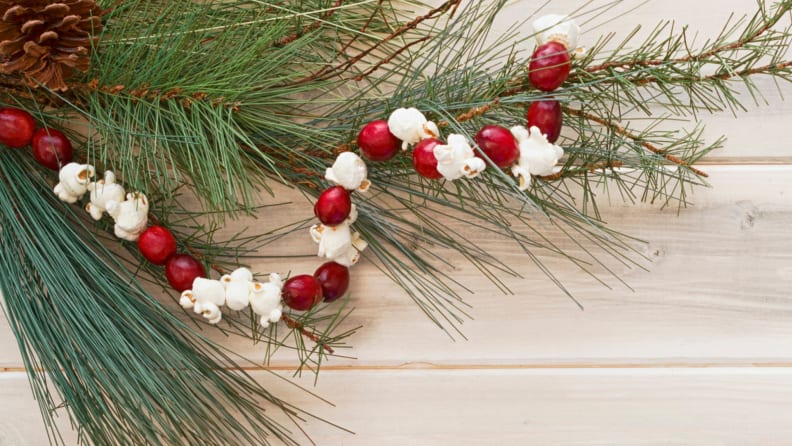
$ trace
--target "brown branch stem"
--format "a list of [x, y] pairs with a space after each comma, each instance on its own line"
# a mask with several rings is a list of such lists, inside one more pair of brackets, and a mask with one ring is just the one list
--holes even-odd
[[[692, 79], [699, 82], [714, 80], [719, 80], [723, 81], [738, 77], [742, 77], [760, 74], [770, 73], [783, 70], [792, 67], [792, 60], [778, 63], [765, 65], [742, 70], [733, 72], [726, 72], [718, 74], [713, 74], [705, 76], [693, 78]], [[654, 76], [650, 76], [637, 81], [635, 85], [642, 86], [660, 81]], [[679, 80], [691, 80], [692, 78], [674, 77], [662, 80], [666, 83], [672, 83]]]
[[668, 161], [672, 163], [689, 169], [697, 175], [708, 178], [708, 174], [694, 167], [685, 161], [676, 156], [666, 153], [666, 150], [660, 148], [649, 142], [644, 140], [641, 136], [634, 133], [623, 127], [614, 121], [606, 119], [591, 113], [580, 110], [562, 106], [562, 110], [566, 113], [575, 116], [581, 117], [606, 127], [616, 133], [632, 140], [638, 143], [643, 147], [651, 152], [661, 156]]
[[[458, 123], [464, 122], [485, 114], [495, 107], [500, 104], [500, 99], [501, 98], [497, 97], [488, 103], [478, 107], [475, 107], [463, 113], [456, 116], [455, 119]], [[440, 127], [446, 127], [450, 124], [446, 121], [440, 121], [437, 125]]]
[[387, 57], [381, 60], [365, 72], [354, 77], [354, 81], [360, 81], [364, 78], [370, 75], [376, 71], [383, 66], [390, 62], [402, 53], [407, 50], [411, 47], [418, 44], [428, 41], [432, 36], [425, 36], [417, 40], [411, 42], [403, 46], [397, 50]]
[[307, 338], [311, 340], [324, 349], [327, 353], [332, 354], [334, 353], [334, 349], [331, 347], [321, 342], [320, 338], [313, 332], [307, 329], [300, 323], [286, 314], [281, 315], [281, 320], [285, 322], [290, 329], [297, 330], [301, 333], [302, 336]]
[[592, 173], [597, 170], [614, 169], [624, 166], [621, 161], [611, 160], [613, 161], [602, 162], [583, 165], [573, 169], [564, 169], [550, 175], [538, 176], [537, 178], [544, 181], [556, 181], [568, 176], [575, 174]]
[[[425, 15], [417, 17], [411, 21], [401, 26], [390, 34], [386, 36], [379, 41], [350, 59], [342, 63], [332, 67], [326, 67], [318, 71], [295, 82], [295, 84], [298, 84], [326, 78], [334, 74], [339, 74], [343, 73], [380, 47], [411, 30], [415, 28], [424, 21], [433, 19], [461, 3], [462, 0], [447, 0], [446, 2], [431, 10]], [[396, 51], [404, 51], [404, 47]]]
[[597, 65], [586, 67], [584, 70], [589, 73], [620, 67], [626, 69], [630, 69], [635, 66], [640, 66], [644, 67], [657, 66], [665, 64], [697, 62], [708, 58], [722, 52], [739, 49], [751, 42], [766, 32], [776, 24], [785, 14], [784, 9], [780, 8], [777, 14], [771, 18], [762, 26], [749, 35], [742, 38], [734, 42], [715, 47], [703, 52], [696, 54], [689, 54], [683, 57], [666, 59], [634, 60], [626, 62], [612, 61]]
[[281, 47], [286, 45], [296, 40], [300, 37], [310, 32], [319, 28], [323, 22], [331, 18], [338, 8], [342, 6], [344, 0], [336, 0], [335, 4], [329, 9], [322, 14], [320, 18], [307, 25], [301, 29], [293, 33], [283, 37], [275, 42], [274, 46]]

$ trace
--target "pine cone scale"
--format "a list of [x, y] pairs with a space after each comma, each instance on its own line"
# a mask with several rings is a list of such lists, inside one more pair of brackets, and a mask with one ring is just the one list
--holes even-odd
[[22, 16], [30, 12], [30, 9], [24, 7], [20, 5], [16, 5], [8, 9], [4, 14], [2, 20], [5, 22], [9, 22], [15, 20], [16, 17]]
[[7, 74], [19, 74], [33, 87], [43, 85], [51, 89], [63, 91], [68, 88], [65, 82], [75, 71], [87, 72], [90, 67], [90, 51], [98, 42], [97, 34], [102, 30], [101, 18], [103, 11], [94, 0], [54, 0], [0, 1], [0, 72]]
[[42, 20], [29, 20], [22, 25], [21, 29], [20, 29], [22, 34], [26, 34], [28, 35], [32, 33], [35, 29], [35, 28], [43, 25], [46, 23]]
[[62, 16], [70, 12], [70, 7], [65, 4], [61, 3], [56, 3], [48, 5], [44, 8], [44, 13], [50, 15], [55, 15]]
[[58, 39], [58, 33], [54, 31], [47, 31], [43, 33], [39, 37], [38, 41], [39, 43], [43, 43], [49, 40]]

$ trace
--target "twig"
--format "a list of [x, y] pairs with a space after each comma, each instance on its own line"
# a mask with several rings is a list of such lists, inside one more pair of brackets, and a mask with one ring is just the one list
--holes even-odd
[[93, 92], [100, 92], [107, 95], [116, 96], [127, 95], [134, 101], [144, 99], [151, 101], [165, 102], [175, 100], [180, 102], [185, 109], [189, 109], [193, 103], [200, 101], [207, 102], [211, 102], [215, 106], [230, 109], [236, 113], [240, 110], [242, 103], [238, 101], [231, 102], [223, 97], [210, 98], [209, 94], [202, 92], [187, 94], [182, 88], [176, 87], [164, 91], [157, 89], [151, 89], [144, 85], [138, 88], [130, 90], [124, 85], [118, 85], [112, 86], [104, 85], [100, 85], [98, 79], [94, 79], [86, 83], [75, 83], [69, 84], [70, 90]]
[[333, 6], [324, 13], [321, 17], [310, 24], [291, 34], [283, 37], [274, 43], [274, 46], [278, 47], [282, 47], [296, 40], [300, 37], [312, 31], [317, 29], [336, 12], [338, 8], [342, 6], [343, 0], [337, 0]]
[[285, 322], [287, 326], [291, 329], [298, 330], [301, 334], [303, 336], [311, 340], [324, 349], [327, 353], [332, 354], [334, 353], [334, 350], [329, 346], [321, 342], [320, 338], [314, 333], [305, 328], [303, 325], [286, 314], [282, 314], [281, 320]]
[[579, 168], [573, 169], [565, 169], [550, 175], [538, 176], [537, 178], [544, 181], [554, 181], [562, 179], [564, 177], [574, 174], [580, 174], [588, 172], [592, 173], [597, 170], [614, 169], [624, 166], [621, 161], [612, 160], [612, 161], [603, 162], [580, 166]]
[[[326, 67], [318, 71], [295, 82], [295, 84], [303, 83], [326, 78], [333, 74], [340, 74], [346, 71], [364, 58], [383, 45], [400, 36], [410, 30], [417, 28], [418, 25], [427, 20], [433, 19], [459, 4], [463, 0], [448, 0], [441, 5], [433, 9], [426, 14], [418, 17], [396, 29], [396, 30], [365, 50], [345, 62], [333, 67]], [[397, 52], [405, 50], [402, 46]]]
[[[61, 101], [57, 98], [49, 95], [37, 95], [32, 93], [32, 89], [36, 88], [35, 86], [31, 87], [19, 80], [9, 76], [2, 76], [0, 79], [0, 95], [6, 95], [11, 97], [28, 99], [46, 107], [57, 107], [61, 105]], [[41, 90], [46, 93], [48, 90]]]
[[[744, 77], [759, 74], [763, 74], [776, 71], [780, 71], [792, 67], [792, 61], [786, 61], [780, 63], [770, 64], [738, 71], [720, 73], [694, 78], [697, 81], [721, 80], [722, 81], [728, 80], [737, 77]], [[658, 79], [654, 76], [650, 76], [637, 81], [636, 85], [641, 86], [658, 81]], [[673, 77], [662, 80], [667, 83], [672, 83], [675, 81], [685, 79], [681, 77]]]
[[[490, 111], [492, 108], [497, 106], [500, 102], [500, 98], [496, 97], [496, 98], [484, 105], [470, 109], [470, 110], [455, 117], [456, 121], [461, 123], [472, 119], [475, 117], [481, 116]], [[446, 121], [440, 121], [437, 125], [440, 127], [445, 127], [450, 124]]]
[[424, 36], [424, 37], [409, 43], [403, 46], [389, 56], [383, 59], [365, 72], [354, 77], [354, 81], [360, 81], [364, 78], [368, 76], [386, 64], [390, 62], [403, 52], [407, 50], [411, 47], [418, 44], [428, 41], [432, 36]]
[[580, 110], [562, 106], [563, 111], [571, 115], [581, 117], [605, 126], [616, 133], [633, 140], [651, 152], [664, 157], [667, 161], [689, 169], [700, 177], [708, 177], [708, 174], [694, 167], [687, 162], [676, 156], [666, 153], [666, 150], [660, 148], [647, 141], [643, 140], [640, 135], [631, 132], [615, 122], [590, 113]]
[[589, 73], [620, 67], [625, 69], [629, 69], [635, 66], [649, 67], [667, 64], [697, 62], [722, 52], [741, 48], [766, 32], [776, 24], [786, 13], [788, 9], [780, 8], [777, 14], [770, 19], [761, 27], [751, 34], [737, 41], [716, 47], [698, 54], [690, 54], [685, 57], [666, 59], [637, 60], [626, 62], [612, 61], [597, 65], [586, 67], [584, 70]]

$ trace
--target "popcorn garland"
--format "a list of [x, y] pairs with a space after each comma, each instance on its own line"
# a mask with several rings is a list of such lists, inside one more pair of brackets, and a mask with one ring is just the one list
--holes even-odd
[[[298, 275], [284, 282], [278, 273], [270, 273], [268, 282], [257, 282], [249, 268], [241, 267], [217, 280], [207, 278], [203, 265], [189, 254], [176, 254], [176, 240], [168, 229], [158, 225], [148, 226], [150, 202], [145, 194], [138, 191], [127, 193], [112, 171], [105, 171], [101, 179], [97, 178], [95, 166], [72, 162], [71, 144], [63, 133], [53, 129], [41, 129], [35, 133], [45, 132], [50, 140], [39, 142], [34, 136], [35, 123], [31, 115], [22, 109], [4, 108], [0, 110], [0, 142], [10, 147], [20, 148], [32, 143], [35, 158], [42, 165], [58, 172], [58, 182], [52, 191], [63, 202], [75, 204], [89, 194], [89, 199], [84, 208], [94, 220], [100, 220], [106, 213], [114, 220], [114, 233], [118, 238], [137, 243], [143, 257], [154, 264], [165, 265], [166, 278], [173, 288], [181, 292], [179, 302], [181, 306], [203, 316], [211, 325], [222, 321], [222, 306], [239, 312], [249, 306], [259, 318], [259, 324], [264, 328], [283, 319], [283, 304], [299, 311], [307, 311], [322, 301], [331, 302], [346, 294], [349, 284], [349, 267], [357, 263], [367, 244], [350, 226], [358, 218], [355, 206], [350, 202], [346, 213], [340, 216], [335, 225], [325, 221], [312, 227], [310, 233], [315, 242], [319, 244], [319, 256], [330, 260], [318, 268], [313, 275]], [[367, 168], [361, 157], [348, 152], [339, 155], [332, 167], [326, 170], [326, 179], [336, 184], [349, 201], [349, 190], [364, 192], [372, 185], [367, 178]], [[316, 209], [317, 216], [322, 220], [322, 214]]]
[[[514, 176], [518, 178], [518, 188], [524, 191], [530, 187], [532, 175], [537, 176], [549, 175], [553, 173], [553, 169], [564, 154], [563, 148], [550, 142], [547, 134], [542, 132], [538, 126], [531, 126], [529, 130], [522, 126], [516, 126], [508, 130], [498, 126], [487, 126], [496, 127], [509, 135], [510, 141], [498, 142], [494, 150], [511, 150], [516, 153], [506, 156], [517, 160], [503, 165], [494, 160], [495, 152], [489, 153], [486, 143], [489, 136], [480, 132], [477, 136], [478, 150], [474, 151], [464, 135], [450, 133], [445, 144], [431, 136], [418, 141], [413, 153], [413, 166], [419, 174], [430, 179], [444, 178], [450, 182], [463, 178], [473, 179], [486, 169], [487, 164], [482, 157], [482, 153], [499, 167], [509, 168]], [[392, 129], [412, 135], [421, 133], [426, 121], [433, 126], [432, 121], [419, 120], [399, 121], [393, 117], [405, 116], [404, 110], [418, 110], [401, 108], [393, 112], [388, 120], [390, 133], [398, 137]], [[359, 139], [359, 145], [366, 157], [366, 139]], [[366, 126], [359, 135], [365, 135]], [[425, 154], [427, 150], [431, 151], [430, 155]]]
[[[522, 192], [530, 188], [532, 176], [552, 175], [555, 166], [564, 154], [563, 148], [554, 144], [560, 134], [562, 115], [559, 102], [553, 98], [532, 103], [527, 114], [527, 127], [515, 126], [510, 129], [492, 125], [482, 128], [474, 139], [478, 147], [475, 151], [463, 134], [449, 134], [446, 144], [436, 138], [440, 136], [437, 124], [429, 120], [416, 108], [399, 108], [392, 112], [387, 121], [372, 121], [361, 129], [357, 141], [363, 155], [371, 161], [385, 161], [396, 155], [398, 144], [403, 151], [413, 145], [413, 164], [417, 173], [427, 178], [454, 181], [464, 177], [470, 179], [477, 177], [487, 166], [484, 157], [497, 167], [509, 169], [518, 180], [518, 187]], [[570, 70], [570, 47], [578, 57], [586, 51], [576, 46], [580, 28], [572, 19], [558, 15], [546, 15], [537, 19], [533, 24], [539, 45], [531, 57], [529, 68], [529, 80], [537, 89], [548, 92], [555, 90], [566, 80]]]
[[[148, 225], [150, 204], [146, 195], [138, 191], [127, 193], [112, 171], [106, 171], [101, 179], [97, 179], [93, 165], [73, 162], [71, 144], [60, 131], [44, 128], [33, 133], [35, 122], [28, 112], [12, 108], [0, 109], [0, 142], [11, 147], [22, 147], [32, 142], [34, 156], [39, 163], [58, 172], [59, 181], [53, 190], [60, 200], [74, 204], [90, 193], [85, 209], [95, 221], [107, 214], [114, 220], [114, 234], [123, 240], [137, 241], [142, 255], [153, 264], [164, 265], [168, 282], [180, 293], [180, 306], [202, 315], [211, 325], [222, 321], [222, 306], [238, 312], [249, 307], [259, 316], [259, 323], [263, 328], [282, 319], [284, 304], [298, 311], [309, 310], [323, 300], [330, 302], [345, 294], [348, 288], [349, 268], [357, 263], [368, 244], [352, 226], [359, 215], [348, 194], [355, 191], [364, 193], [371, 187], [365, 162], [354, 152], [342, 152], [325, 172], [325, 179], [336, 185], [324, 191], [313, 210], [321, 222], [310, 227], [310, 235], [318, 245], [318, 256], [329, 260], [312, 275], [298, 275], [284, 282], [278, 273], [270, 273], [268, 282], [257, 282], [249, 268], [239, 268], [217, 280], [206, 278], [206, 272], [200, 262], [188, 254], [176, 254], [176, 243], [172, 233], [164, 227]], [[516, 126], [508, 130], [499, 126], [486, 126], [476, 136], [477, 151], [461, 134], [449, 134], [446, 144], [439, 140], [440, 133], [437, 125], [415, 108], [400, 108], [391, 113], [387, 121], [372, 121], [359, 132], [358, 145], [363, 155], [371, 161], [385, 161], [414, 145], [413, 164], [419, 174], [429, 178], [453, 181], [463, 178], [474, 179], [488, 167], [481, 154], [498, 167], [509, 168], [518, 181], [520, 191], [530, 187], [531, 175], [549, 175], [564, 153], [562, 147], [553, 144], [561, 128], [560, 104], [553, 99], [532, 103], [528, 113], [528, 127]], [[550, 92], [564, 82], [569, 72], [570, 46], [578, 55], [585, 51], [576, 47], [579, 28], [570, 18], [551, 15], [538, 18], [533, 24], [540, 44], [530, 60], [529, 78], [536, 88]]]

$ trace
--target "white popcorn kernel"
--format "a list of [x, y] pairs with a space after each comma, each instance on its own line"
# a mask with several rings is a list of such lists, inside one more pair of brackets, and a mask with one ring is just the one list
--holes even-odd
[[196, 300], [191, 290], [186, 290], [181, 293], [179, 304], [186, 309], [191, 309], [194, 307]]
[[473, 150], [463, 135], [451, 134], [448, 138], [448, 144], [444, 145], [437, 145], [433, 148], [435, 157], [438, 161], [437, 170], [443, 175], [445, 179], [452, 181], [462, 177], [473, 178], [486, 168], [484, 161], [479, 158], [475, 157]]
[[247, 307], [250, 301], [250, 296], [253, 285], [253, 276], [251, 271], [246, 268], [242, 267], [235, 270], [230, 274], [224, 275], [220, 280], [223, 284], [225, 288], [225, 292], [226, 306], [235, 311], [240, 311]]
[[360, 252], [367, 247], [367, 243], [360, 238], [360, 234], [356, 232], [352, 232], [350, 226], [350, 219], [338, 225], [332, 226], [328, 226], [321, 224], [313, 225], [310, 230], [311, 235], [314, 241], [319, 244], [318, 252], [318, 256], [322, 257], [340, 264], [349, 267], [357, 263], [360, 257]]
[[548, 142], [546, 135], [543, 135], [537, 127], [532, 126], [530, 131], [521, 126], [511, 128], [511, 132], [518, 142], [520, 151], [520, 157], [517, 164], [512, 169], [513, 175], [519, 178], [519, 184], [520, 190], [526, 190], [530, 185], [531, 180], [530, 175], [549, 175], [553, 173], [553, 168], [564, 154], [563, 149], [559, 146]]
[[367, 167], [365, 163], [359, 156], [352, 152], [342, 152], [336, 159], [332, 167], [328, 168], [325, 174], [325, 178], [330, 181], [343, 187], [348, 190], [358, 190], [363, 193], [368, 190], [371, 184], [367, 177]]
[[140, 235], [147, 228], [149, 204], [146, 195], [140, 192], [128, 193], [125, 201], [120, 202], [111, 200], [106, 205], [106, 211], [115, 221], [114, 231], [116, 236], [125, 240], [132, 241], [136, 241]]
[[578, 51], [577, 43], [580, 32], [580, 28], [573, 19], [563, 15], [549, 14], [540, 17], [533, 22], [533, 28], [539, 45], [552, 41], [559, 42], [575, 53]]
[[91, 178], [95, 177], [95, 171], [94, 167], [88, 164], [80, 164], [72, 162], [67, 164], [60, 169], [59, 174], [59, 182], [54, 188], [54, 193], [63, 201], [69, 203], [74, 203], [82, 197], [87, 192], [87, 188]]
[[252, 288], [252, 292], [250, 301], [251, 307], [256, 314], [260, 316], [259, 322], [262, 327], [266, 328], [271, 323], [275, 323], [279, 321], [282, 315], [282, 310], [281, 293], [283, 282], [280, 276], [273, 272], [269, 277], [269, 281], [264, 283], [255, 282]]
[[388, 120], [388, 126], [391, 133], [402, 141], [402, 149], [406, 150], [409, 146], [417, 143], [424, 139], [439, 137], [440, 133], [438, 127], [434, 122], [428, 121], [424, 115], [416, 108], [400, 108], [392, 112]]
[[116, 182], [115, 174], [111, 171], [105, 171], [103, 179], [91, 182], [87, 185], [87, 189], [90, 193], [90, 202], [86, 204], [85, 209], [91, 216], [95, 220], [100, 220], [106, 210], [108, 204], [112, 201], [119, 202], [123, 202], [126, 193], [123, 187]]
[[225, 303], [225, 289], [221, 281], [203, 278], [198, 277], [194, 280], [192, 285], [192, 289], [184, 291], [181, 295], [180, 304], [183, 308], [187, 309], [192, 308], [196, 314], [201, 314], [209, 323], [216, 324], [222, 319], [222, 313], [219, 307]]

